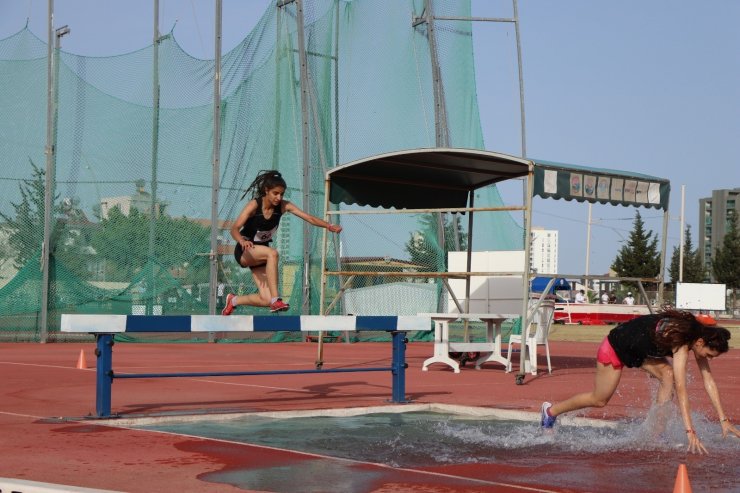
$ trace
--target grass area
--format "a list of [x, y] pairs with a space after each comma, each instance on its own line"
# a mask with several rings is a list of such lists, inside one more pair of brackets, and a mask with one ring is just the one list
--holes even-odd
[[[571, 325], [553, 324], [551, 328], [549, 341], [601, 342], [603, 339], [615, 325]], [[731, 331], [730, 348], [735, 349], [740, 348], [740, 326], [735, 321], [732, 325], [721, 321], [722, 325]]]

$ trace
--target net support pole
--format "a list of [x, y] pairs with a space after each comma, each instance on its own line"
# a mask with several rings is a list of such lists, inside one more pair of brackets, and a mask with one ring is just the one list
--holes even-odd
[[[305, 41], [305, 35], [303, 5], [303, 0], [295, 0], [298, 44], [300, 72], [300, 94], [302, 126], [303, 194], [303, 210], [310, 214], [312, 213], [310, 205], [310, 188], [311, 184], [310, 173], [309, 113], [308, 106], [309, 102], [308, 87], [308, 71]], [[303, 227], [303, 289], [302, 314], [308, 314], [310, 310], [310, 263], [311, 259], [310, 236], [310, 225], [304, 222]]]
[[679, 282], [683, 282], [683, 274], [684, 252], [684, 244], [685, 240], [684, 229], [684, 221], [685, 219], [684, 215], [685, 209], [685, 185], [681, 185], [681, 190], [680, 226], [679, 257]]
[[[220, 180], [220, 128], [221, 106], [221, 58], [222, 36], [222, 0], [215, 0], [215, 7], [214, 65], [213, 106], [212, 180], [211, 201], [210, 261], [209, 269], [209, 314], [214, 315], [216, 311], [216, 298], [217, 298], [219, 246], [218, 238], [219, 230], [218, 212]], [[210, 331], [209, 336], [209, 342], [213, 342], [215, 336]]]
[[53, 70], [54, 66], [53, 53], [54, 38], [53, 25], [54, 0], [48, 0], [48, 20], [47, 67], [47, 125], [46, 146], [45, 150], [46, 158], [44, 197], [44, 217], [41, 259], [42, 276], [40, 316], [40, 342], [47, 343], [48, 331], [48, 318], [50, 241], [51, 231], [51, 212], [53, 201], [54, 145], [53, 140], [54, 118], [54, 83]]
[[522, 157], [527, 158], [526, 135], [525, 104], [524, 99], [524, 83], [522, 57], [521, 39], [519, 22], [518, 7], [518, 0], [513, 0], [513, 11], [516, 43], [519, 87], [520, 99], [520, 126]]
[[49, 23], [49, 39], [47, 69], [48, 96], [47, 105], [47, 138], [44, 195], [44, 218], [41, 261], [42, 275], [39, 340], [43, 343], [47, 342], [48, 338], [49, 306], [51, 254], [51, 238], [55, 189], [58, 104], [59, 58], [61, 38], [71, 31], [66, 25], [58, 29], [53, 30], [53, 0], [50, 0], [48, 17]]
[[[423, 21], [427, 26], [428, 41], [430, 53], [433, 84], [434, 112], [435, 116], [435, 145], [438, 147], [449, 147], [449, 135], [447, 121], [443, 82], [439, 64], [435, 32], [435, 20], [432, 0], [424, 0], [424, 12]], [[445, 234], [444, 213], [438, 212], [437, 217], [438, 229], [437, 236], [440, 251], [445, 253], [445, 247], [446, 243]], [[438, 301], [437, 312], [443, 311], [443, 301], [440, 295]]]
[[435, 114], [435, 142], [437, 147], [449, 147], [449, 132], [446, 111], [446, 105], [441, 70], [439, 63], [436, 39], [435, 26], [435, 21], [432, 0], [424, 0], [424, 7], [425, 12], [424, 19], [427, 25], [428, 38], [431, 60], [431, 64], [433, 83], [433, 90]]
[[149, 226], [149, 242], [148, 259], [151, 264], [151, 270], [150, 281], [147, 287], [150, 297], [146, 307], [149, 314], [153, 314], [156, 301], [154, 294], [156, 290], [155, 282], [156, 276], [154, 267], [156, 234], [157, 200], [158, 164], [158, 135], [160, 98], [159, 75], [159, 45], [160, 41], [159, 28], [159, 0], [154, 0], [153, 44], [152, 89], [152, 139], [151, 162], [151, 196]]

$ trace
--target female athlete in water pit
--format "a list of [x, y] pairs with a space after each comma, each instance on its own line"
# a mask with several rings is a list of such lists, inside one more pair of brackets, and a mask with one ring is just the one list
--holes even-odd
[[[614, 327], [597, 350], [597, 367], [594, 389], [590, 392], [578, 394], [562, 402], [553, 404], [544, 402], [541, 409], [541, 424], [543, 428], [552, 428], [559, 414], [589, 407], [604, 407], [616, 391], [624, 366], [632, 368], [639, 367], [660, 381], [656, 404], [661, 405], [671, 400], [674, 386], [688, 439], [688, 451], [702, 454], [708, 452], [695, 432], [691, 417], [687, 387], [687, 370], [689, 354], [693, 352], [701, 374], [705, 389], [718, 415], [724, 437], [731, 433], [740, 438], [740, 431], [729, 420], [722, 408], [718, 389], [710, 369], [709, 361], [727, 351], [730, 333], [727, 329], [717, 326], [715, 320], [705, 315], [694, 315], [689, 312], [669, 309], [656, 314], [642, 316]], [[667, 361], [666, 357], [672, 357], [673, 365]]]
[[284, 302], [278, 292], [278, 264], [279, 254], [275, 249], [269, 246], [276, 232], [283, 214], [291, 213], [315, 226], [323, 227], [332, 232], [341, 233], [342, 227], [322, 220], [303, 211], [292, 203], [283, 199], [287, 184], [279, 172], [271, 170], [262, 170], [245, 192], [245, 196], [252, 191], [253, 197], [245, 206], [233, 224], [230, 231], [237, 243], [234, 252], [234, 257], [240, 266], [251, 269], [252, 275], [259, 292], [242, 296], [228, 294], [222, 315], [230, 315], [236, 306], [245, 305], [269, 307], [271, 312], [285, 311], [289, 309], [289, 304]]

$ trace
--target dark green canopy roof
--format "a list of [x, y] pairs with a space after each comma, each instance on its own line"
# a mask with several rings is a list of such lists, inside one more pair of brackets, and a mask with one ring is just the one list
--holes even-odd
[[506, 180], [527, 175], [531, 162], [524, 159], [483, 150], [439, 148], [424, 148], [393, 152], [366, 158], [336, 167], [326, 173], [331, 183], [329, 200], [335, 204], [342, 203], [401, 209], [444, 208], [467, 207], [469, 193], [475, 189]]
[[531, 166], [534, 172], [534, 194], [546, 198], [608, 203], [618, 205], [654, 208], [667, 210], [671, 185], [667, 179], [637, 173], [522, 158], [483, 150], [451, 148], [423, 148], [388, 153], [362, 159], [336, 167], [327, 172], [327, 178], [330, 182], [329, 199], [334, 204], [342, 203], [401, 209], [438, 209], [467, 207], [469, 194], [479, 188], [513, 178], [526, 176]]

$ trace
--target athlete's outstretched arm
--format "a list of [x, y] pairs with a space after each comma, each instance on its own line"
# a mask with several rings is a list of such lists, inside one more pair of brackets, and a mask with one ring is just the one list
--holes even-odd
[[721, 424], [723, 437], [725, 437], [730, 433], [740, 437], [740, 432], [729, 420], [722, 407], [718, 388], [712, 375], [708, 359], [697, 355], [696, 360], [700, 370], [704, 385], [705, 390], [717, 413]]
[[293, 214], [312, 225], [325, 228], [331, 232], [338, 233], [342, 231], [342, 227], [325, 221], [317, 217], [305, 212], [289, 201], [285, 201], [285, 211]]
[[689, 345], [683, 345], [673, 352], [673, 367], [674, 383], [679, 407], [683, 420], [689, 445], [688, 450], [692, 452], [707, 453], [707, 451], [699, 439], [694, 429], [691, 417], [687, 386], [687, 373]]

